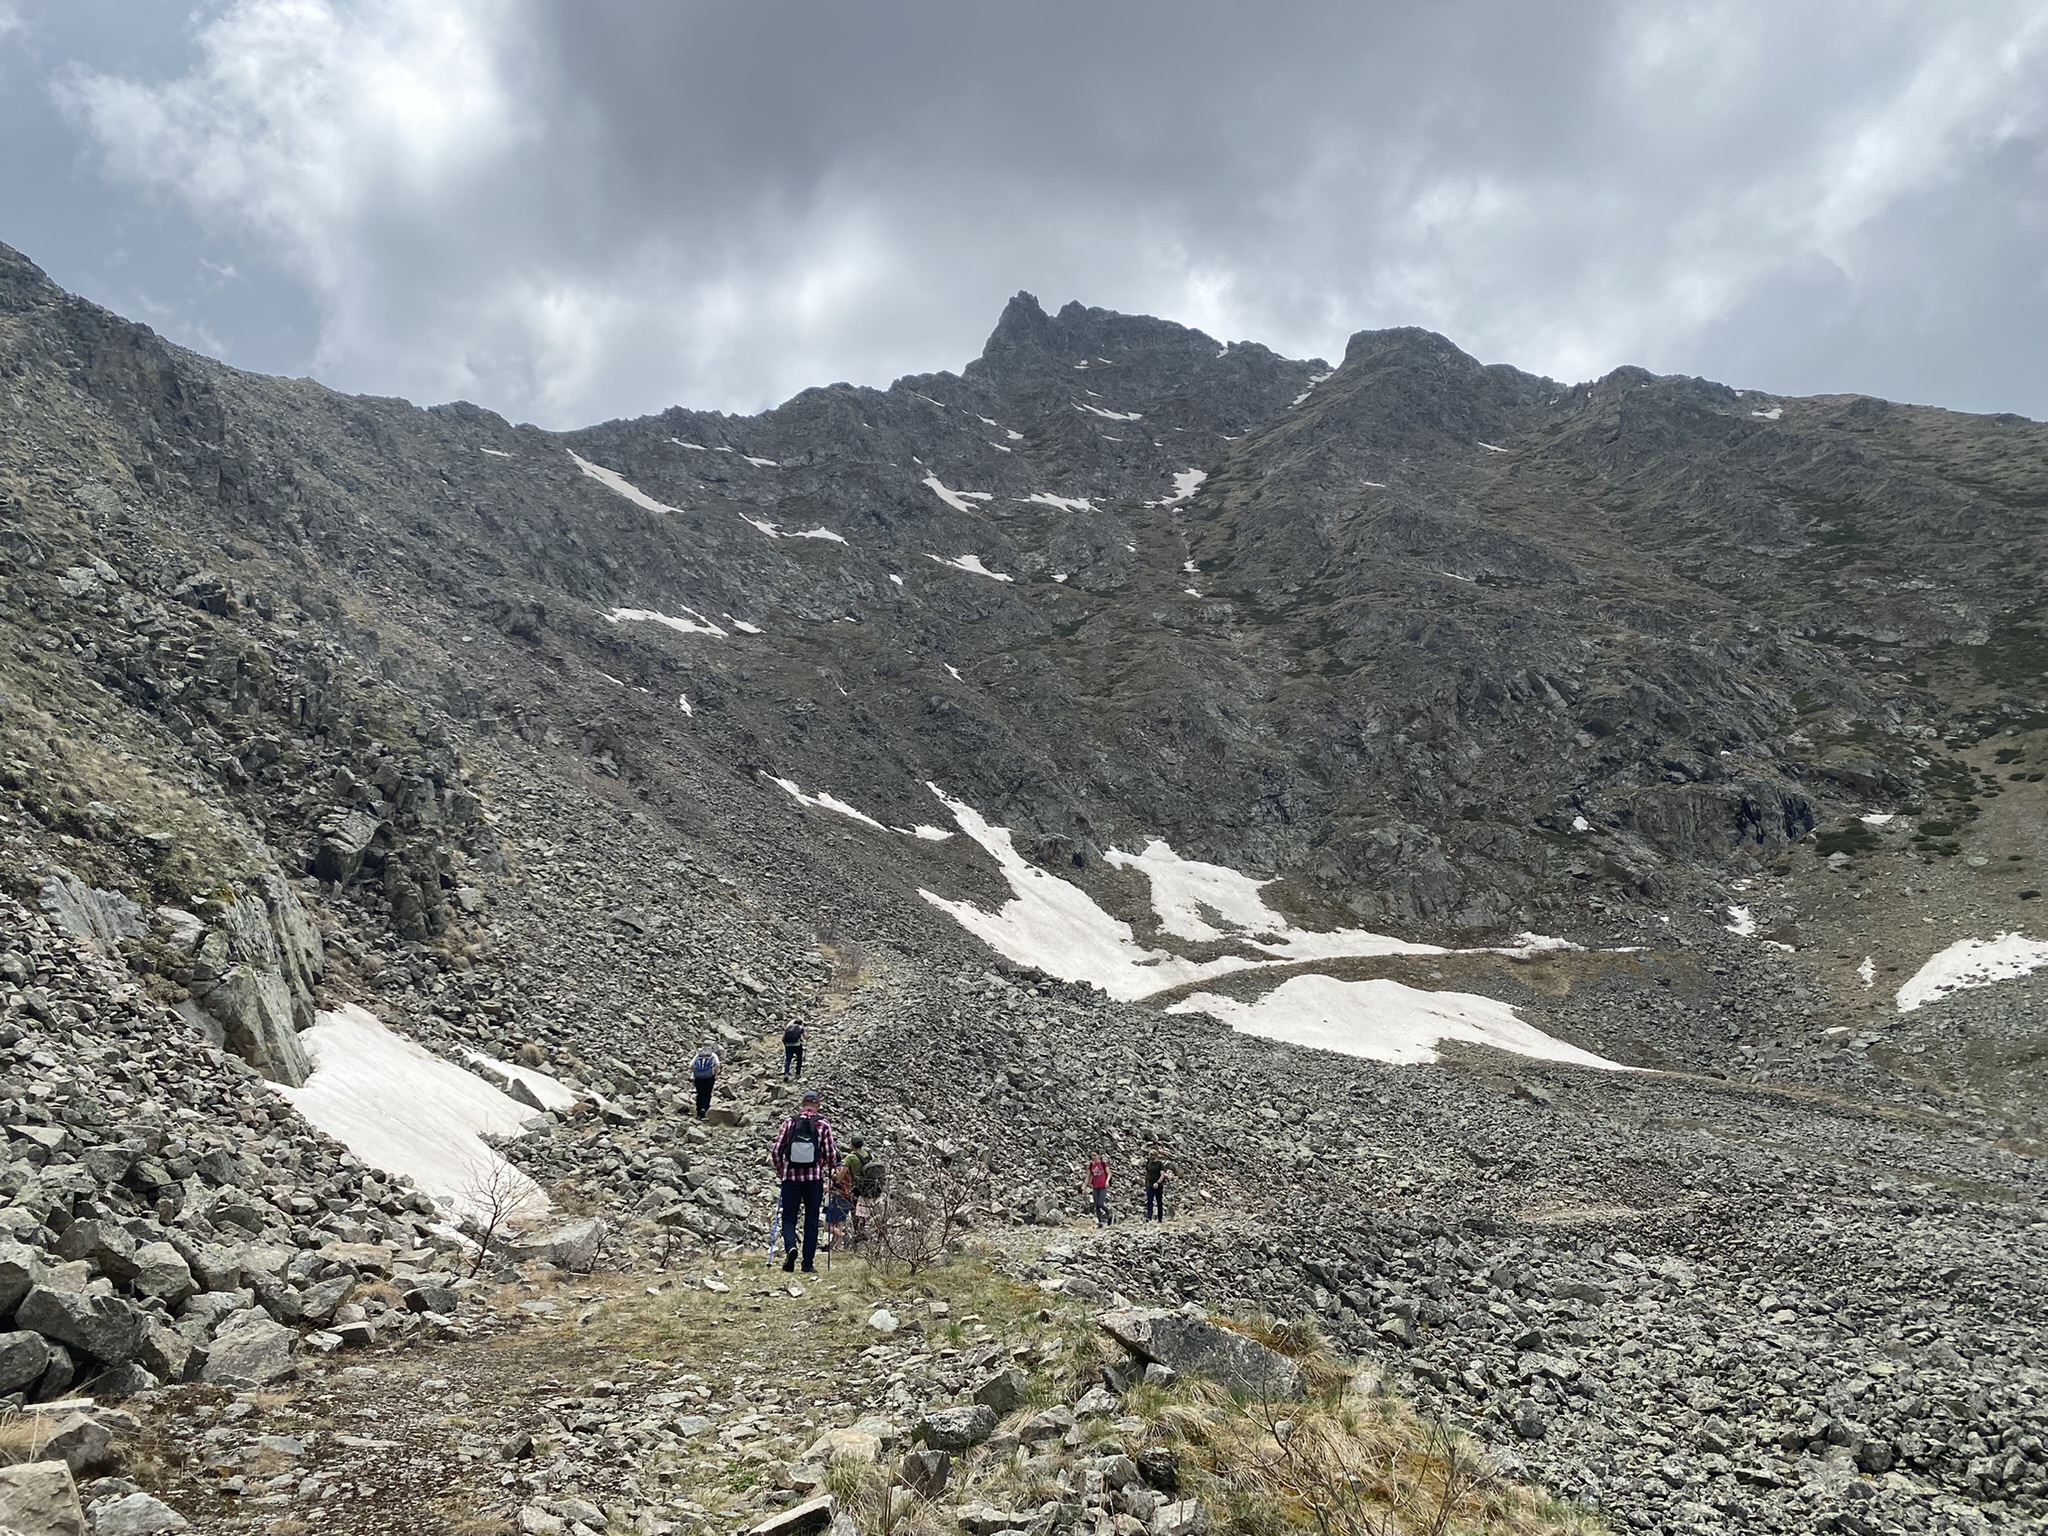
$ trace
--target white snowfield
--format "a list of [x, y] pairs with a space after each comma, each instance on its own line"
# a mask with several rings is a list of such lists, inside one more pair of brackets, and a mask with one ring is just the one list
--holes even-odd
[[1942, 999], [1954, 991], [1976, 988], [2022, 977], [2048, 966], [2048, 942], [2031, 940], [2016, 932], [2001, 932], [1993, 940], [1961, 939], [1933, 956], [1895, 993], [1898, 1012], [1909, 1012]]
[[649, 511], [660, 513], [672, 513], [681, 510], [660, 502], [640, 490], [615, 471], [587, 460], [570, 451], [569, 455], [581, 472], [621, 497]]
[[[1153, 839], [1138, 856], [1111, 852], [1110, 861], [1145, 872], [1152, 883], [1152, 900], [1165, 932], [1194, 943], [1229, 939], [1258, 954], [1227, 954], [1200, 961], [1139, 944], [1129, 924], [1110, 915], [1082, 889], [1030, 864], [1014, 850], [1012, 835], [935, 785], [929, 785], [968, 836], [998, 862], [1014, 896], [995, 913], [921, 889], [921, 895], [1008, 958], [1066, 980], [1088, 982], [1124, 1002], [1234, 972], [1333, 958], [1457, 953], [1362, 930], [1308, 931], [1295, 928], [1259, 898], [1261, 883], [1225, 867], [1181, 859], [1165, 842]], [[1464, 952], [1522, 954], [1571, 946], [1564, 941], [1526, 933], [1510, 948]]]
[[1725, 926], [1725, 931], [1738, 936], [1754, 936], [1757, 931], [1756, 921], [1749, 907], [1732, 905], [1726, 909], [1729, 921]]
[[1389, 979], [1346, 981], [1322, 975], [1293, 976], [1253, 1003], [1201, 992], [1165, 1010], [1172, 1014], [1207, 1013], [1242, 1033], [1394, 1064], [1426, 1064], [1438, 1060], [1437, 1045], [1446, 1040], [1465, 1041], [1539, 1059], [1619, 1071], [1635, 1070], [1559, 1040], [1523, 1021], [1511, 1005], [1478, 994], [1420, 990]]
[[926, 476], [922, 483], [945, 503], [957, 510], [968, 513], [979, 513], [980, 509], [973, 503], [990, 501], [995, 493], [956, 490], [949, 488], [935, 474]]
[[874, 829], [916, 838], [923, 841], [943, 842], [950, 839], [954, 833], [924, 824], [906, 828], [888, 826], [828, 792], [808, 793], [794, 780], [768, 775], [771, 781], [800, 803], [808, 807], [829, 811], [861, 823]]
[[1750, 414], [1754, 417], [1770, 421], [1777, 421], [1783, 418], [1784, 411], [1782, 406], [1773, 406], [1766, 410], [1752, 410]]
[[[479, 1214], [481, 1190], [494, 1179], [524, 1197], [523, 1214], [541, 1215], [549, 1206], [541, 1190], [480, 1138], [486, 1135], [511, 1135], [536, 1113], [473, 1074], [391, 1031], [361, 1007], [346, 1005], [337, 1012], [317, 1014], [315, 1025], [300, 1036], [315, 1069], [302, 1088], [272, 1086], [314, 1125], [339, 1141], [367, 1165], [411, 1177], [416, 1187], [454, 1215]], [[544, 1102], [574, 1094], [547, 1075], [520, 1067], [516, 1073]]]
[[701, 634], [724, 638], [726, 632], [699, 613], [686, 608], [682, 609], [682, 616], [672, 616], [653, 610], [614, 608], [601, 615], [610, 623], [633, 622], [647, 622], [660, 624], [683, 634]]
[[1026, 502], [1044, 505], [1058, 510], [1079, 513], [1092, 511], [1091, 501], [1087, 498], [1064, 497], [1049, 493], [1032, 493], [1032, 494], [1022, 499]]
[[743, 517], [744, 520], [772, 539], [812, 539], [829, 541], [844, 545], [850, 542], [839, 533], [822, 527], [802, 531], [786, 530], [778, 523]]
[[970, 553], [961, 555], [949, 560], [927, 552], [926, 558], [947, 567], [1001, 582], [1013, 582], [1013, 576], [988, 569], [978, 554]]
[[1165, 505], [1175, 505], [1192, 497], [1199, 489], [1208, 477], [1206, 472], [1195, 468], [1174, 473], [1174, 495], [1166, 501]]

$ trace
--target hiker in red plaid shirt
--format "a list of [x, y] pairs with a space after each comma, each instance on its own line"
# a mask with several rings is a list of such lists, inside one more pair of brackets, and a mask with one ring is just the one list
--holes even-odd
[[839, 1162], [835, 1132], [822, 1112], [820, 1092], [812, 1089], [804, 1093], [799, 1111], [785, 1120], [771, 1146], [771, 1162], [780, 1183], [785, 1272], [796, 1267], [798, 1212], [802, 1212], [802, 1270], [813, 1272], [821, 1205], [831, 1172]]

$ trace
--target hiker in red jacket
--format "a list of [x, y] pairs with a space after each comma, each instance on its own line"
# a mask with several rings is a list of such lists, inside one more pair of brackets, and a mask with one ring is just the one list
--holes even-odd
[[1108, 1190], [1111, 1179], [1110, 1161], [1104, 1156], [1099, 1154], [1092, 1158], [1087, 1166], [1086, 1185], [1091, 1194], [1098, 1225], [1105, 1227], [1113, 1223], [1108, 1200]]
[[823, 1113], [820, 1092], [811, 1089], [803, 1094], [800, 1109], [784, 1121], [771, 1146], [771, 1163], [780, 1182], [784, 1271], [794, 1270], [798, 1258], [797, 1239], [798, 1215], [802, 1214], [802, 1270], [813, 1272], [821, 1206], [831, 1172], [839, 1163], [835, 1132]]

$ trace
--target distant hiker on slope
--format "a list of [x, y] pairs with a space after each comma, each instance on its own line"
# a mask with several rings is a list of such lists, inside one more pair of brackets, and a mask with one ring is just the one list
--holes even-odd
[[1098, 1154], [1087, 1164], [1086, 1185], [1091, 1195], [1098, 1226], [1105, 1227], [1113, 1223], [1108, 1198], [1108, 1191], [1111, 1180], [1110, 1164], [1106, 1157]]
[[850, 1149], [844, 1160], [843, 1169], [847, 1176], [849, 1195], [849, 1219], [856, 1238], [863, 1226], [862, 1202], [878, 1199], [882, 1193], [885, 1170], [882, 1164], [866, 1146], [864, 1136], [856, 1135], [850, 1139]]
[[721, 1066], [720, 1060], [714, 1049], [707, 1044], [700, 1047], [692, 1062], [692, 1076], [695, 1093], [695, 1116], [700, 1122], [707, 1117], [716, 1080]]
[[1164, 1160], [1158, 1148], [1154, 1147], [1149, 1152], [1143, 1166], [1143, 1172], [1146, 1197], [1146, 1220], [1164, 1222], [1166, 1188], [1173, 1171]]
[[822, 1201], [831, 1172], [839, 1160], [834, 1130], [824, 1115], [818, 1090], [805, 1091], [799, 1110], [784, 1121], [771, 1147], [771, 1163], [780, 1182], [780, 1201], [785, 1273], [794, 1269], [798, 1260], [797, 1233], [799, 1212], [802, 1217], [802, 1267], [805, 1272], [813, 1271]]
[[804, 1045], [807, 1032], [805, 1024], [793, 1021], [785, 1030], [783, 1036], [785, 1080], [801, 1079], [804, 1067]]

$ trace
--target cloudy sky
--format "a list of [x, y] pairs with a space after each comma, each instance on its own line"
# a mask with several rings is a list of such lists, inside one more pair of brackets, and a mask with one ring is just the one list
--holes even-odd
[[2048, 10], [2043, 0], [1576, 3], [1184, 0], [811, 0], [0, 0], [0, 233], [71, 288], [233, 363], [426, 402], [462, 397], [554, 427], [685, 404], [752, 411], [810, 384], [961, 366], [1013, 292], [1158, 314], [1301, 356], [1336, 356], [1356, 328], [1421, 323], [1482, 357], [1577, 381], [1627, 362], [1787, 393], [1851, 391], [2048, 418]]

